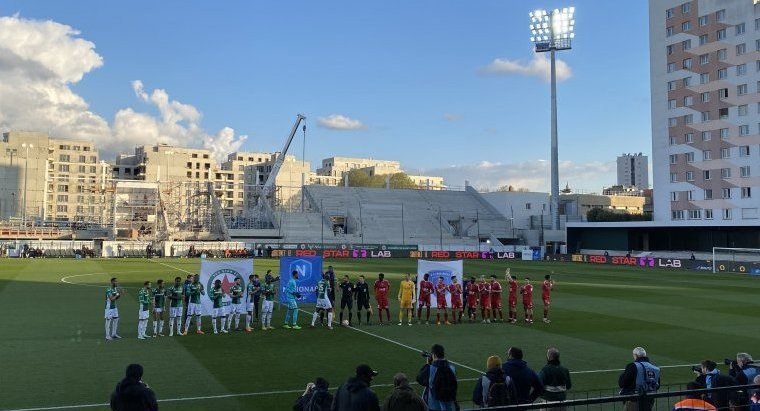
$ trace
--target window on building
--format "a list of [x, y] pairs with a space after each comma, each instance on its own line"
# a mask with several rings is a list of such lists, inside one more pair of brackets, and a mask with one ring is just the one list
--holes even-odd
[[688, 143], [693, 143], [693, 132], [688, 132], [690, 133], [686, 133], [684, 137], [685, 137], [685, 142]]
[[682, 14], [688, 14], [690, 11], [690, 3], [683, 3], [681, 6], [681, 10]]
[[745, 23], [740, 23], [735, 26], [735, 33], [737, 36], [740, 35], [744, 34], [746, 30]]
[[57, 191], [60, 192], [68, 192], [69, 190], [69, 189], [68, 185], [58, 185]]
[[91, 173], [96, 173], [97, 171], [97, 167], [95, 166], [90, 166], [89, 171]]
[[728, 88], [723, 88], [718, 90], [719, 94], [719, 99], [723, 100], [724, 99], [728, 98], [729, 94]]
[[69, 162], [70, 160], [70, 155], [66, 154], [60, 154], [59, 157], [59, 161], [62, 162]]
[[688, 115], [684, 115], [684, 124], [693, 124], [693, 114], [686, 114]]
[[676, 68], [675, 63], [668, 63], [667, 66], [667, 73], [671, 73], [676, 71]]
[[741, 198], [751, 198], [751, 187], [742, 187], [741, 190]]
[[82, 165], [78, 166], [78, 172], [81, 173], [85, 173], [86, 171], [86, 166]]
[[713, 210], [711, 209], [705, 209], [704, 212], [705, 219], [713, 219]]
[[69, 165], [65, 164], [60, 164], [58, 170], [60, 172], [69, 172]]
[[701, 133], [702, 139], [702, 141], [710, 141], [711, 139], [711, 131], [704, 131]]
[[719, 69], [717, 72], [718, 79], [726, 79], [727, 77], [727, 69], [725, 68], [721, 68], [723, 69]]
[[730, 148], [726, 147], [722, 148], [721, 149], [721, 158], [723, 159], [730, 158]]
[[[721, 168], [721, 178], [725, 179], [730, 178], [731, 178], [731, 169], [729, 168]], [[725, 196], [724, 198], [726, 198]], [[728, 198], [730, 198], [729, 196]]]
[[667, 82], [667, 89], [668, 91], [672, 91], [676, 89], [676, 80]]
[[748, 89], [747, 84], [741, 84], [737, 86], [737, 94], [740, 95], [746, 95], [748, 91]]
[[674, 15], [674, 9], [671, 8], [666, 10], [666, 19], [669, 19], [673, 17]]
[[683, 210], [673, 210], [672, 213], [672, 219], [675, 220], [682, 220], [683, 218]]
[[728, 220], [732, 219], [732, 214], [731, 209], [723, 209], [722, 215], [724, 220]]
[[676, 101], [675, 99], [672, 99], [668, 100], [668, 109], [670, 109], [671, 110], [676, 108]]
[[709, 54], [703, 54], [699, 56], [700, 64], [700, 65], [704, 65], [709, 63]]
[[[687, 58], [682, 61], [682, 65], [683, 69], [687, 69], [687, 70], [692, 68], [692, 60], [691, 58]], [[737, 68], [738, 70], [738, 65]]]
[[755, 31], [760, 30], [760, 18], [758, 18], [754, 20]]
[[740, 177], [746, 178], [751, 176], [750, 170], [750, 166], [743, 166], [741, 167], [740, 168]]
[[729, 112], [728, 108], [720, 108], [718, 111], [718, 117], [723, 120], [727, 119], [729, 114]]
[[672, 164], [676, 164], [678, 160], [678, 155], [676, 154], [672, 154], [668, 157], [670, 158], [670, 163]]
[[710, 200], [713, 198], [712, 189], [705, 189], [704, 192], [704, 199], [706, 200]]
[[671, 201], [675, 202], [678, 201], [679, 194], [677, 191], [674, 191], [670, 192], [670, 197]]
[[700, 100], [702, 103], [706, 103], [710, 101], [710, 93], [708, 92], [704, 92], [700, 93]]
[[744, 136], [749, 135], [749, 125], [740, 125], [739, 128], [739, 134], [740, 136]]
[[741, 116], [746, 116], [748, 113], [748, 105], [744, 104], [746, 105], [739, 105], [738, 108], [738, 115]]
[[674, 145], [676, 144], [676, 140], [675, 137], [671, 136], [669, 138], [669, 143], [670, 145]]
[[688, 152], [686, 153], [685, 154], [685, 158], [687, 163], [690, 163], [694, 161], [694, 152]]
[[690, 31], [691, 27], [691, 25], [690, 21], [686, 21], [681, 24], [681, 29], [683, 32]]
[[682, 79], [683, 87], [687, 87], [691, 86], [691, 77], [686, 77]]
[[703, 180], [707, 181], [711, 180], [711, 170], [703, 170]]
[[669, 127], [673, 127], [677, 126], [677, 118], [673, 117], [668, 119], [668, 123]]
[[708, 122], [710, 119], [710, 113], [709, 111], [705, 111], [700, 113], [701, 115], [701, 121], [704, 122]]
[[685, 174], [686, 178], [686, 182], [687, 180], [689, 182], [694, 181], [694, 176], [693, 171], [687, 171]]
[[696, 210], [692, 209], [693, 210], [688, 210], [688, 218], [691, 219], [701, 219], [701, 210], [697, 209]]
[[693, 96], [685, 96], [684, 99], [684, 106], [686, 106], [688, 107], [693, 105]]
[[[725, 29], [721, 29], [716, 32], [716, 37], [718, 41], [725, 40], [726, 38], [726, 31]], [[671, 34], [672, 36], [672, 32], [671, 30]]]
[[731, 197], [731, 189], [729, 188], [722, 188], [721, 191], [723, 200], [724, 199], [730, 199]]
[[738, 76], [742, 76], [746, 75], [747, 71], [747, 67], [746, 64], [740, 64], [736, 66], [736, 75]]
[[688, 39], [681, 42], [682, 50], [690, 50], [691, 48], [691, 41], [692, 40]]
[[677, 173], [670, 173], [670, 182], [673, 183], [678, 182], [678, 177]]
[[739, 153], [740, 157], [745, 157], [750, 155], [750, 146], [746, 145], [744, 146], [739, 146]]
[[57, 198], [56, 198], [58, 202], [68, 202], [68, 195], [57, 195]]
[[730, 134], [729, 132], [729, 128], [721, 128], [719, 131], [720, 138], [724, 140], [729, 138]]
[[742, 43], [737, 45], [736, 46], [736, 54], [737, 56], [742, 55], [746, 53], [746, 43]]
[[718, 61], [723, 61], [727, 59], [727, 49], [723, 48], [725, 49], [720, 49], [716, 51], [716, 56]]
[[722, 10], [718, 10], [715, 14], [715, 18], [717, 22], [723, 22], [725, 19], [725, 9], [720, 9]]
[[709, 150], [704, 150], [703, 153], [703, 160], [708, 161], [706, 160], [711, 160], [711, 151]]

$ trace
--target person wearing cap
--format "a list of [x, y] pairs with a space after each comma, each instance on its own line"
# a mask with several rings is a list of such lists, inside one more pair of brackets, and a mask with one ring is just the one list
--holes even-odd
[[[472, 401], [481, 408], [497, 405], [513, 405], [517, 404], [517, 394], [514, 383], [511, 378], [505, 375], [502, 369], [502, 359], [498, 356], [491, 356], [487, 359], [486, 368], [486, 374], [481, 376], [478, 380], [473, 392]], [[490, 389], [493, 384], [504, 384], [506, 389], [508, 401], [504, 404], [489, 404], [489, 397], [492, 397], [494, 392]]]
[[158, 410], [158, 406], [155, 394], [141, 379], [143, 374], [143, 367], [138, 364], [131, 364], [127, 367], [125, 378], [120, 381], [111, 395], [110, 402], [110, 406], [113, 411], [153, 411]]
[[378, 396], [369, 388], [372, 380], [379, 373], [364, 363], [356, 367], [355, 376], [348, 379], [346, 383], [342, 384], [338, 389], [336, 393], [332, 404], [331, 411], [352, 411], [356, 410], [369, 411], [380, 411]]
[[382, 411], [428, 411], [427, 406], [422, 399], [409, 384], [408, 377], [403, 373], [397, 373], [393, 379], [393, 384], [394, 388], [391, 394], [385, 400], [381, 408]]
[[[456, 398], [456, 391], [458, 387], [456, 379], [456, 369], [452, 364], [445, 359], [445, 351], [443, 346], [439, 344], [434, 344], [431, 348], [429, 355], [427, 355], [427, 363], [420, 370], [416, 379], [417, 383], [424, 387], [423, 398], [427, 405], [430, 411], [453, 411], [459, 408], [455, 399], [449, 400], [444, 398], [443, 388], [453, 388], [453, 397]], [[448, 373], [452, 379], [450, 384], [434, 386], [436, 381], [436, 375], [441, 373], [439, 382], [443, 380]], [[450, 373], [446, 371], [446, 368], [451, 369]]]

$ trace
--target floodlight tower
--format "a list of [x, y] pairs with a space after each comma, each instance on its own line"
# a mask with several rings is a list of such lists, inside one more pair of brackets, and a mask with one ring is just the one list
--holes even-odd
[[531, 20], [530, 28], [531, 32], [530, 40], [534, 43], [536, 52], [550, 52], [551, 96], [551, 208], [552, 230], [560, 230], [559, 211], [559, 191], [557, 121], [555, 52], [559, 50], [566, 50], [571, 49], [571, 44], [574, 37], [574, 7], [569, 7], [548, 12], [544, 10], [537, 10], [529, 13]]

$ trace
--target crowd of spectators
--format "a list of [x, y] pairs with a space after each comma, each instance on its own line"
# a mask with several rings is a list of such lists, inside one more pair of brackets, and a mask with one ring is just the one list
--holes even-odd
[[[332, 394], [327, 379], [320, 377], [308, 383], [305, 390], [296, 400], [292, 408], [296, 411], [459, 411], [457, 371], [455, 364], [446, 359], [444, 346], [435, 343], [429, 351], [421, 353], [426, 359], [415, 380], [423, 390], [419, 395], [403, 372], [393, 375], [393, 390], [381, 403], [371, 384], [379, 372], [365, 364], [357, 366], [354, 374]], [[505, 363], [497, 354], [487, 358], [484, 374], [477, 379], [472, 395], [473, 404], [480, 408], [539, 403], [543, 411], [563, 411], [567, 409], [563, 404], [572, 385], [570, 371], [561, 365], [559, 349], [549, 348], [546, 353], [546, 362], [538, 372], [534, 371], [523, 358], [523, 350], [518, 347], [509, 347]], [[655, 401], [649, 394], [656, 394], [660, 387], [660, 368], [651, 362], [644, 347], [637, 347], [632, 350], [633, 360], [626, 365], [618, 380], [621, 396], [627, 396], [622, 408], [627, 411], [652, 411]], [[685, 386], [688, 391], [753, 384], [760, 385], [760, 375], [749, 353], [738, 353], [735, 359], [724, 359], [730, 371], [722, 375], [715, 361], [705, 360], [693, 368], [696, 378]], [[760, 411], [760, 390], [746, 390], [736, 388], [728, 390], [699, 392], [691, 392], [672, 406], [672, 411], [717, 410], [735, 410]], [[126, 376], [116, 387], [111, 397], [111, 409], [116, 410], [157, 410], [156, 394], [141, 380], [143, 368], [133, 363], [127, 369]]]

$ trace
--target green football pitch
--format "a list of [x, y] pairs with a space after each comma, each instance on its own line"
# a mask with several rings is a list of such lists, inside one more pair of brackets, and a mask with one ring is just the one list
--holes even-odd
[[[419, 352], [438, 342], [445, 346], [448, 359], [455, 361], [461, 382], [458, 396], [467, 407], [476, 378], [490, 355], [504, 356], [509, 345], [523, 347], [529, 364], [537, 370], [543, 365], [546, 347], [555, 346], [561, 351], [563, 363], [573, 372], [573, 391], [579, 396], [614, 393], [620, 368], [630, 361], [632, 347], [645, 346], [654, 362], [663, 367], [663, 384], [678, 384], [694, 379], [687, 365], [708, 358], [719, 360], [760, 346], [755, 320], [760, 304], [760, 281], [749, 276], [563, 263], [496, 261], [465, 261], [465, 275], [498, 274], [501, 278], [507, 266], [520, 277], [527, 275], [537, 280], [552, 271], [556, 280], [550, 325], [540, 322], [540, 305], [536, 306], [536, 324], [486, 324], [390, 326], [375, 325], [352, 328], [256, 331], [217, 335], [211, 334], [136, 340], [137, 306], [135, 293], [144, 280], [169, 279], [200, 269], [200, 259], [45, 260], [0, 259], [0, 409], [106, 409], [109, 395], [128, 363], [137, 362], [145, 366], [144, 380], [156, 391], [162, 410], [288, 410], [307, 382], [320, 375], [328, 379], [333, 390], [351, 374], [358, 363], [366, 363], [379, 370], [375, 390], [382, 399], [389, 393], [393, 374], [402, 370], [413, 379], [423, 362]], [[391, 278], [391, 297], [395, 297], [401, 274], [416, 271], [416, 261], [411, 259], [386, 260], [330, 260], [338, 275], [366, 275], [371, 283], [381, 271]], [[117, 277], [128, 292], [119, 302], [121, 341], [105, 342], [103, 320], [104, 292], [111, 276]], [[278, 260], [256, 259], [254, 271], [278, 270]], [[280, 327], [284, 311], [276, 307], [273, 324]], [[310, 316], [302, 312], [299, 322], [305, 326]], [[392, 318], [397, 318], [397, 309], [392, 298]], [[204, 318], [204, 329], [210, 330], [210, 321]], [[540, 304], [540, 290], [534, 300]]]

